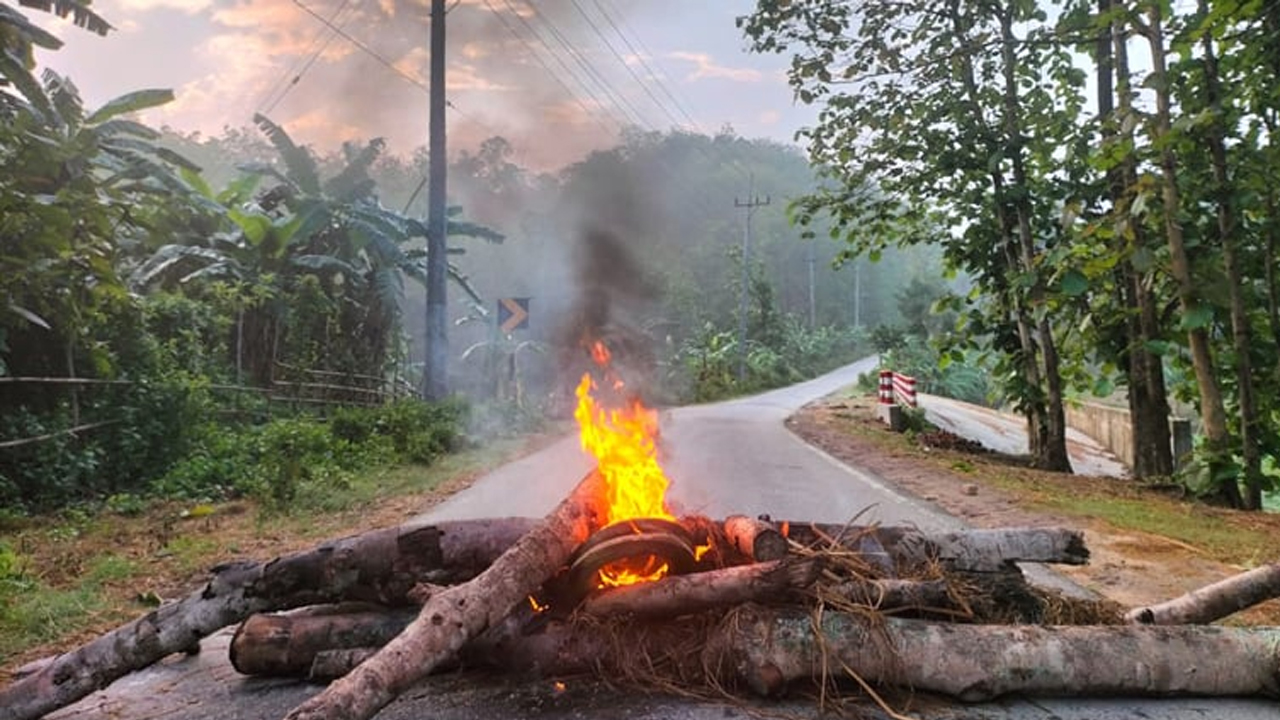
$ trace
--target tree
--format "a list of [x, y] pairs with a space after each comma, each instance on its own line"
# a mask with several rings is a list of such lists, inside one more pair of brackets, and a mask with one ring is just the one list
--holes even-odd
[[[1045, 40], [1050, 31], [1044, 13], [1030, 3], [872, 2], [853, 5], [760, 0], [754, 14], [739, 21], [758, 52], [794, 52], [789, 80], [802, 102], [823, 104], [818, 125], [806, 131], [810, 158], [832, 185], [800, 201], [801, 222], [826, 215], [858, 253], [873, 253], [888, 245], [938, 241], [931, 229], [940, 228], [946, 261], [968, 273], [984, 292], [969, 314], [971, 329], [989, 335], [1014, 368], [1010, 389], [1028, 420], [1033, 456], [1046, 469], [1069, 469], [1062, 404], [1064, 392], [1050, 307], [1051, 251], [1062, 238], [1047, 221], [1055, 202], [1051, 158], [1074, 128], [1082, 79], [1064, 48]], [[1013, 27], [1029, 27], [1028, 38], [1016, 38]]]

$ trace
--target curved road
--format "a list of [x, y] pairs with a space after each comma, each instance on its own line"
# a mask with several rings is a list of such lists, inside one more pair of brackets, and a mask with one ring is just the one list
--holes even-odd
[[[675, 409], [663, 412], [663, 464], [672, 481], [670, 497], [677, 510], [719, 517], [733, 513], [842, 523], [861, 512], [860, 520], [941, 529], [963, 528], [963, 523], [801, 442], [783, 426], [784, 419], [802, 405], [854, 383], [875, 362], [869, 359], [799, 385], [729, 402]], [[237, 675], [226, 661], [229, 630], [207, 639], [199, 656], [176, 657], [116, 682], [113, 686], [49, 717], [63, 719], [151, 720], [155, 718], [268, 720], [277, 718], [318, 689], [299, 682], [246, 679]], [[548, 681], [476, 679], [463, 673], [435, 678], [386, 708], [378, 717], [387, 720], [431, 717], [443, 720], [477, 720], [484, 718], [707, 720], [754, 717], [737, 707], [682, 698], [624, 693], [587, 680], [570, 680], [566, 690], [554, 690]], [[544, 450], [499, 469], [419, 518], [423, 521], [512, 515], [543, 516], [593, 465], [578, 448], [576, 438], [567, 438]], [[1218, 718], [1269, 720], [1276, 717], [1276, 704], [1262, 701], [1183, 700], [1175, 701], [1011, 700], [1005, 702], [962, 706], [934, 702], [912, 710], [922, 720], [1112, 720]], [[811, 701], [767, 706], [800, 718], [817, 718]], [[871, 709], [867, 717], [882, 717]]]

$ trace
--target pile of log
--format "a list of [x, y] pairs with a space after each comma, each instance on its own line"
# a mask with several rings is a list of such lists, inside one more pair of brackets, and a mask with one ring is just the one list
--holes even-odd
[[844, 677], [874, 696], [878, 687], [907, 687], [976, 702], [1005, 694], [1280, 695], [1280, 628], [1229, 628], [1204, 624], [1280, 593], [1280, 565], [1265, 566], [1165, 604], [1128, 611], [1104, 602], [1065, 597], [1027, 584], [1016, 562], [1082, 564], [1089, 558], [1081, 533], [1052, 527], [929, 533], [910, 528], [777, 522], [764, 518], [682, 518], [683, 529], [705, 550], [692, 572], [625, 587], [579, 593], [565, 582], [574, 553], [599, 529], [601, 482], [593, 472], [547, 518], [459, 521], [376, 530], [263, 563], [221, 565], [200, 589], [75, 650], [25, 668], [0, 694], [0, 720], [35, 719], [173, 653], [197, 648], [201, 637], [239, 623], [230, 651], [233, 665], [245, 674], [303, 677], [331, 684], [287, 715], [288, 720], [370, 717], [435, 670], [460, 664], [551, 675], [596, 671], [617, 679], [778, 695], [797, 685]]

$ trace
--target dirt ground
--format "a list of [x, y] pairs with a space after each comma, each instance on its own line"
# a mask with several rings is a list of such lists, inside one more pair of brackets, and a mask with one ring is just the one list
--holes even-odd
[[[907, 492], [976, 527], [1059, 526], [1083, 529], [1092, 558], [1087, 565], [1054, 567], [1075, 582], [1125, 606], [1134, 607], [1167, 600], [1247, 569], [1213, 559], [1208, 552], [1176, 539], [1115, 526], [1099, 519], [1055, 514], [1035, 509], [1027, 496], [985, 480], [995, 471], [1006, 477], [1026, 474], [1043, 486], [1047, 479], [1064, 493], [1088, 483], [1091, 492], [1116, 485], [1117, 481], [1041, 472], [1027, 468], [1021, 459], [1004, 457], [975, 448], [953, 436], [932, 447], [889, 430], [875, 417], [874, 398], [825, 399], [805, 407], [786, 422], [789, 428], [806, 441], [842, 461], [880, 477]], [[1229, 622], [1243, 624], [1280, 625], [1280, 600], [1274, 600], [1232, 617]], [[1261, 523], [1271, 530], [1280, 555], [1280, 516], [1234, 513], [1233, 521], [1255, 527]], [[962, 474], [950, 468], [959, 465], [970, 470]], [[1280, 559], [1274, 555], [1258, 562], [1273, 562]]]

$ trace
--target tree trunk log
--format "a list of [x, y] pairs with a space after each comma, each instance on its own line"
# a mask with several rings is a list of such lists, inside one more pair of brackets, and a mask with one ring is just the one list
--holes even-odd
[[1015, 626], [942, 623], [824, 612], [817, 632], [813, 613], [800, 609], [776, 609], [748, 606], [708, 630], [702, 617], [663, 622], [611, 624], [605, 632], [596, 624], [552, 624], [539, 634], [503, 633], [499, 641], [468, 646], [471, 661], [483, 658], [497, 667], [553, 675], [595, 671], [611, 677], [629, 677], [639, 667], [660, 669], [657, 681], [746, 688], [762, 696], [782, 694], [793, 683], [820, 680], [825, 667], [834, 676], [849, 678], [850, 671], [871, 684], [940, 693], [968, 702], [986, 701], [1007, 694], [1047, 696], [1277, 696], [1280, 692], [1280, 628], [1101, 626]]
[[474, 580], [431, 596], [406, 630], [349, 674], [334, 682], [322, 693], [301, 704], [285, 717], [289, 720], [363, 720], [370, 717], [458, 651], [467, 641], [500, 621], [559, 570], [574, 551], [599, 524], [600, 505], [605, 495], [601, 477], [593, 470], [544, 521], [518, 541]]
[[857, 551], [865, 551], [864, 540], [869, 534], [875, 538], [893, 560], [895, 566], [908, 567], [926, 563], [940, 562], [952, 570], [979, 572], [995, 572], [1003, 570], [1012, 562], [1034, 562], [1079, 565], [1087, 563], [1089, 555], [1082, 532], [1061, 528], [1017, 528], [975, 529], [946, 533], [928, 533], [908, 527], [845, 526], [791, 521], [787, 523], [789, 539], [800, 544], [822, 546], [832, 542]]
[[519, 518], [488, 521], [448, 522], [424, 526], [404, 526], [381, 529], [327, 543], [311, 550], [284, 556], [265, 563], [235, 562], [215, 567], [210, 581], [182, 600], [165, 605], [70, 652], [57, 656], [0, 690], [0, 720], [30, 720], [78, 700], [134, 670], [141, 669], [170, 654], [198, 647], [199, 639], [259, 612], [348, 600], [401, 604], [414, 584], [424, 579], [447, 582], [477, 575], [534, 524]]
[[777, 694], [790, 682], [818, 677], [823, 667], [846, 667], [868, 682], [942, 693], [973, 703], [1012, 693], [1035, 695], [1208, 695], [1212, 696], [1275, 695], [1280, 692], [1280, 629], [1114, 626], [991, 626], [935, 623], [891, 618], [872, 624], [857, 616], [829, 613], [822, 617], [820, 636], [809, 613], [790, 610], [772, 611], [755, 608], [744, 612], [715, 639], [725, 644], [721, 651], [752, 690], [763, 695]]
[[403, 631], [418, 613], [412, 609], [366, 608], [345, 612], [339, 607], [320, 612], [279, 615], [262, 614], [251, 616], [240, 625], [233, 637], [229, 649], [230, 664], [239, 672], [248, 675], [291, 677], [306, 677], [312, 674], [313, 663], [321, 652], [383, 646]]
[[1280, 596], [1280, 563], [1275, 563], [1233, 576], [1162, 603], [1133, 609], [1124, 616], [1127, 621], [1138, 624], [1157, 625], [1207, 624], [1257, 604]]
[[816, 558], [769, 561], [692, 574], [667, 577], [655, 582], [644, 583], [602, 591], [589, 596], [583, 604], [582, 610], [593, 615], [629, 614], [641, 617], [669, 617], [699, 612], [712, 608], [768, 599], [783, 599], [796, 589], [807, 587], [817, 580], [821, 571], [821, 564]]
[[754, 562], [763, 562], [783, 559], [790, 549], [787, 539], [783, 537], [773, 523], [741, 515], [734, 515], [726, 518], [723, 525], [725, 534], [733, 548]]

